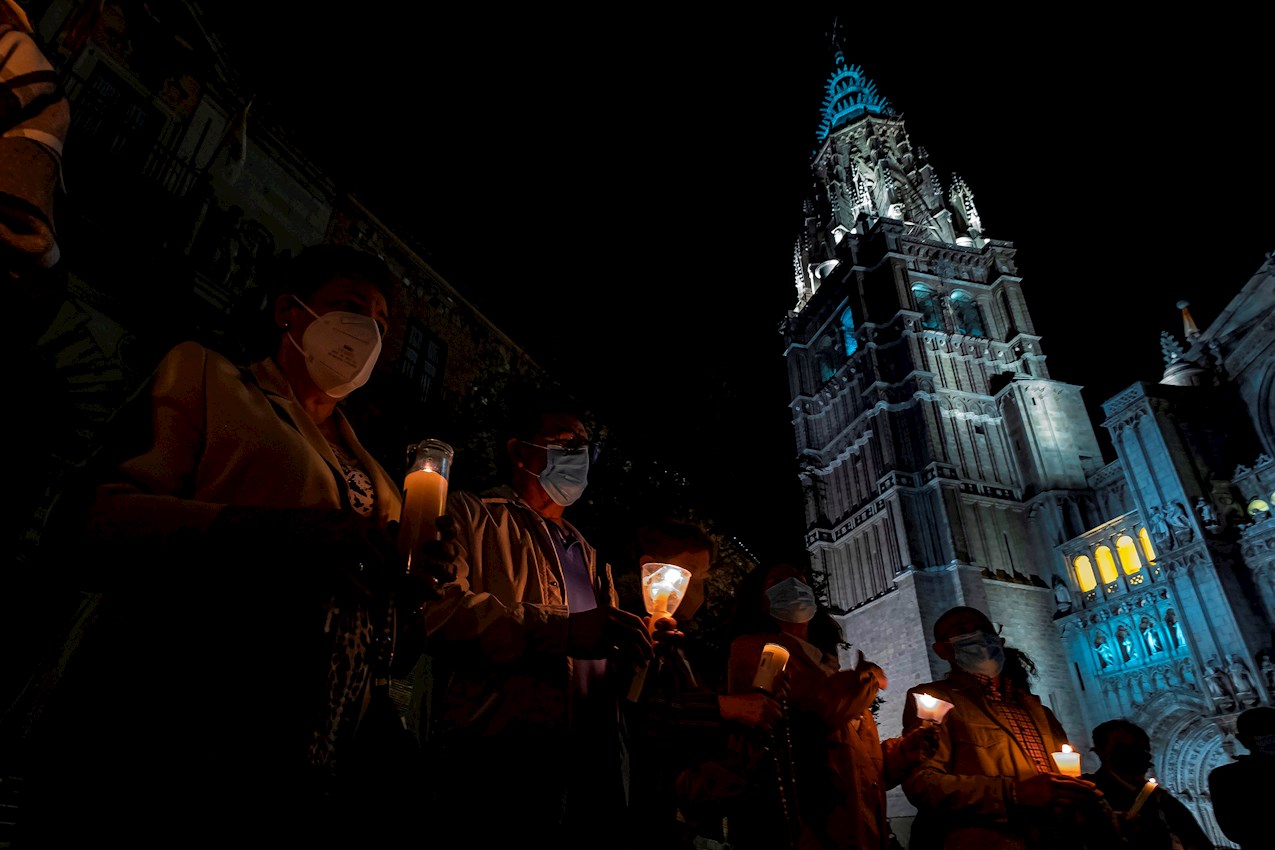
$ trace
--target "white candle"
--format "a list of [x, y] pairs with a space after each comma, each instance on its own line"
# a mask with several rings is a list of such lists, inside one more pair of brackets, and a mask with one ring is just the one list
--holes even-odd
[[782, 645], [775, 643], [767, 643], [763, 648], [756, 673], [751, 687], [772, 691], [775, 677], [784, 670], [790, 656], [789, 651]]
[[1152, 792], [1154, 791], [1157, 785], [1157, 780], [1153, 778], [1149, 778], [1139, 793], [1133, 805], [1126, 814], [1126, 818], [1133, 818], [1139, 811]]
[[1063, 743], [1061, 752], [1056, 752], [1051, 754], [1059, 773], [1068, 776], [1079, 777], [1081, 773], [1080, 754], [1074, 751], [1070, 745]]
[[444, 512], [448, 488], [448, 479], [437, 471], [430, 469], [419, 469], [409, 473], [405, 480], [406, 497], [401, 514], [398, 536], [400, 552], [407, 557], [407, 568], [410, 573], [418, 547], [427, 542], [437, 540], [438, 536], [436, 525], [437, 520]]

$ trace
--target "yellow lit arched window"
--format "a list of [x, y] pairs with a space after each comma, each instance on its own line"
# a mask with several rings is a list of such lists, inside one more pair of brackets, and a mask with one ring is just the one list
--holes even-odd
[[1139, 529], [1139, 538], [1144, 553], [1148, 562], [1154, 564], [1156, 560], [1156, 555], [1146, 528], [1144, 527]]
[[1087, 592], [1092, 590], [1096, 587], [1096, 582], [1092, 564], [1088, 556], [1082, 555], [1074, 559], [1073, 565], [1079, 586], [1082, 592]]
[[1117, 572], [1115, 562], [1110, 548], [1104, 545], [1097, 548], [1095, 556], [1099, 573], [1102, 583], [1106, 584], [1117, 580]]
[[1136, 547], [1132, 538], [1128, 535], [1123, 535], [1116, 540], [1117, 551], [1122, 569], [1126, 575], [1138, 572], [1142, 567]]

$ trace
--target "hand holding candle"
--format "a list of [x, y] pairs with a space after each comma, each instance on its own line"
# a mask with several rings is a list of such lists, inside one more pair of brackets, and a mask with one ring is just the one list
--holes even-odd
[[1067, 776], [1076, 777], [1081, 777], [1081, 756], [1069, 744], [1063, 743], [1061, 752], [1055, 752], [1051, 755], [1059, 773]]

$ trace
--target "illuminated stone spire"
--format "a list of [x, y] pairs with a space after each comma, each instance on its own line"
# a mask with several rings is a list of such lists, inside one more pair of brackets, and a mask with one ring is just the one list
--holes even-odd
[[877, 93], [875, 83], [867, 78], [861, 66], [847, 64], [840, 45], [839, 23], [834, 20], [832, 38], [834, 68], [825, 85], [825, 96], [821, 106], [821, 121], [816, 135], [819, 143], [825, 141], [833, 130], [865, 114], [894, 116], [894, 112], [888, 101]]
[[1180, 300], [1176, 306], [1181, 310], [1184, 326], [1184, 334], [1187, 340], [1192, 343], [1200, 336], [1200, 332], [1189, 310], [1189, 302], [1185, 300]]

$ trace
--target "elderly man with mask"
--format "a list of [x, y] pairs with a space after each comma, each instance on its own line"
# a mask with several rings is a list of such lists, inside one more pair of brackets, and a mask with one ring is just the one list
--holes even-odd
[[911, 850], [942, 848], [946, 850], [1021, 850], [1058, 847], [1074, 848], [1115, 846], [1118, 842], [1109, 808], [1092, 782], [1056, 773], [1050, 753], [1060, 751], [1068, 736], [1050, 709], [1021, 684], [1027, 677], [1008, 675], [1004, 642], [987, 616], [977, 608], [958, 606], [943, 613], [935, 623], [933, 651], [952, 666], [945, 679], [913, 686], [903, 702], [903, 730], [920, 727], [914, 694], [924, 693], [953, 704], [937, 731], [938, 742], [933, 754], [902, 782], [906, 796], [918, 809], [909, 844]]
[[508, 463], [508, 483], [481, 494], [455, 490], [449, 495], [447, 513], [454, 521], [458, 551], [456, 581], [445, 588], [443, 598], [426, 607], [427, 653], [432, 663], [430, 723], [423, 736], [446, 773], [438, 777], [437, 811], [475, 837], [473, 846], [508, 846], [529, 840], [569, 847], [599, 844], [618, 822], [628, 802], [627, 738], [619, 707], [636, 667], [653, 658], [651, 638], [641, 618], [620, 608], [610, 569], [581, 531], [563, 516], [584, 492], [595, 453], [589, 431], [570, 398], [535, 394], [506, 400], [510, 422], [499, 452]]

